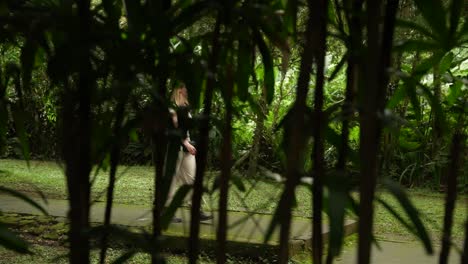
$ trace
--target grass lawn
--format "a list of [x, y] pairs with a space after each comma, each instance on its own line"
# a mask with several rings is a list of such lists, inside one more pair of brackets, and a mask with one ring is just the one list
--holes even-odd
[[[66, 188], [63, 170], [58, 164], [53, 162], [31, 161], [29, 169], [24, 161], [18, 160], [0, 160], [0, 185], [27, 192], [33, 192], [40, 189], [48, 198], [66, 199]], [[229, 210], [246, 210], [267, 213], [273, 213], [282, 189], [282, 184], [270, 181], [244, 180], [246, 191], [241, 193], [235, 186], [230, 187]], [[152, 204], [153, 182], [154, 171], [151, 167], [143, 166], [133, 166], [129, 167], [121, 166], [118, 171], [118, 180], [115, 193], [115, 203], [148, 205]], [[419, 210], [424, 223], [436, 243], [440, 240], [443, 221], [444, 207], [444, 195], [426, 190], [409, 190], [409, 194], [413, 202]], [[377, 204], [376, 209], [374, 230], [377, 237], [388, 239], [410, 240], [414, 239], [395, 218]], [[463, 224], [467, 217], [468, 196], [460, 196], [456, 205], [452, 234], [456, 244], [461, 246], [464, 236]], [[311, 215], [311, 192], [306, 188], [301, 186], [296, 190], [297, 206], [294, 211], [294, 215], [307, 217]], [[102, 171], [97, 173], [92, 188], [93, 199], [100, 201], [104, 200], [104, 192], [107, 186], [107, 173]], [[209, 205], [204, 207], [217, 208], [217, 191], [212, 195], [205, 194], [205, 199]], [[396, 201], [386, 193], [378, 193], [383, 199], [401, 211]], [[215, 174], [210, 172], [207, 176], [207, 187], [211, 186]]]
[[[0, 264], [15, 264], [38, 263], [58, 263], [56, 264], [64, 263], [62, 264], [69, 263], [67, 255], [68, 249], [63, 247], [38, 245], [35, 245], [31, 247], [32, 254], [18, 254], [12, 251], [7, 250], [0, 246]], [[136, 253], [132, 258], [125, 262], [126, 263], [132, 264], [151, 263], [151, 259], [150, 255], [143, 253]], [[183, 264], [187, 263], [187, 257], [180, 255], [169, 255], [165, 258], [167, 264]], [[127, 251], [115, 249], [109, 249], [107, 255], [108, 257], [106, 263], [112, 263], [123, 254]], [[91, 263], [99, 263], [99, 250], [91, 250]], [[204, 257], [200, 257], [200, 263], [205, 263], [207, 264], [216, 263], [215, 260]], [[227, 263], [239, 263], [239, 259], [232, 259]], [[249, 261], [241, 261], [245, 264], [249, 264]]]

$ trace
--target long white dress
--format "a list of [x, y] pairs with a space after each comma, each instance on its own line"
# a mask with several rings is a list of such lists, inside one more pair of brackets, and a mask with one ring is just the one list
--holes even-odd
[[[183, 185], [193, 185], [195, 180], [196, 168], [196, 162], [195, 155], [193, 155], [188, 152], [184, 152], [182, 145], [179, 151], [177, 160], [175, 170], [169, 190], [166, 205], [167, 207], [171, 203], [178, 188]], [[185, 204], [191, 205], [192, 192], [190, 191], [184, 199]], [[187, 130], [187, 138], [190, 142], [190, 134]], [[193, 117], [189, 113], [189, 118]]]

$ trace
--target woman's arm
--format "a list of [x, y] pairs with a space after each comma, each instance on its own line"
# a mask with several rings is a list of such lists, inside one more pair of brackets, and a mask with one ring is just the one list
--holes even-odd
[[195, 155], [196, 155], [196, 149], [190, 142], [190, 138], [188, 137], [184, 139], [183, 139], [182, 143], [186, 149], [187, 149], [190, 154]]
[[171, 119], [175, 128], [178, 128], [178, 121], [177, 114], [175, 110], [171, 108], [169, 108], [169, 113], [171, 117]]

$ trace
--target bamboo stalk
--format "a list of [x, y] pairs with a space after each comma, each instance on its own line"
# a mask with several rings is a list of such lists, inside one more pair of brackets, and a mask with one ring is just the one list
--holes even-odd
[[460, 133], [456, 132], [453, 136], [452, 141], [451, 153], [450, 157], [451, 163], [447, 175], [447, 189], [445, 203], [445, 209], [443, 230], [442, 239], [442, 247], [441, 252], [439, 258], [439, 263], [444, 264], [448, 263], [448, 259], [450, 251], [451, 241], [451, 232], [453, 224], [453, 214], [455, 207], [456, 198], [457, 194], [457, 176], [462, 162], [461, 162], [463, 155], [463, 142], [464, 138]]
[[212, 50], [209, 65], [210, 74], [208, 78], [207, 83], [204, 101], [204, 105], [203, 118], [200, 125], [200, 146], [197, 150], [197, 164], [192, 203], [190, 228], [189, 247], [189, 264], [196, 264], [199, 253], [199, 233], [200, 229], [199, 222], [200, 218], [201, 200], [203, 193], [203, 181], [206, 163], [208, 148], [208, 143], [209, 123], [211, 111], [213, 91], [216, 84], [215, 74], [218, 61], [219, 50], [220, 50], [219, 38], [221, 23], [221, 14], [219, 13], [217, 18], [212, 41]]
[[313, 228], [312, 235], [313, 263], [322, 264], [323, 249], [322, 228], [323, 186], [324, 170], [324, 143], [325, 119], [323, 111], [324, 97], [324, 73], [326, 49], [326, 36], [328, 0], [321, 0], [319, 1], [314, 1], [311, 7], [315, 14], [314, 17], [317, 27], [314, 31], [314, 37], [317, 41], [314, 51], [314, 56], [316, 64], [316, 84], [314, 96], [314, 112], [315, 122], [313, 134], [314, 141], [312, 158], [313, 162], [313, 170], [312, 174], [314, 178], [313, 189], [313, 211], [312, 224]]
[[229, 182], [231, 175], [232, 146], [232, 123], [233, 109], [232, 105], [233, 89], [232, 67], [228, 64], [227, 74], [226, 99], [225, 104], [226, 108], [225, 119], [225, 126], [223, 132], [223, 140], [221, 152], [221, 168], [220, 187], [219, 210], [218, 216], [217, 239], [218, 244], [217, 257], [217, 263], [222, 264], [226, 262], [226, 255], [227, 251], [226, 246], [227, 228], [228, 230], [227, 221], [227, 210], [228, 196]]

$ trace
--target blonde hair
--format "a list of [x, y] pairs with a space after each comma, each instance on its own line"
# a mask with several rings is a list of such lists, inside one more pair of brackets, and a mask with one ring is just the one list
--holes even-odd
[[171, 97], [171, 101], [175, 103], [178, 106], [188, 106], [189, 104], [188, 98], [180, 94], [180, 90], [186, 88], [185, 84], [182, 83], [175, 87], [172, 93]]

